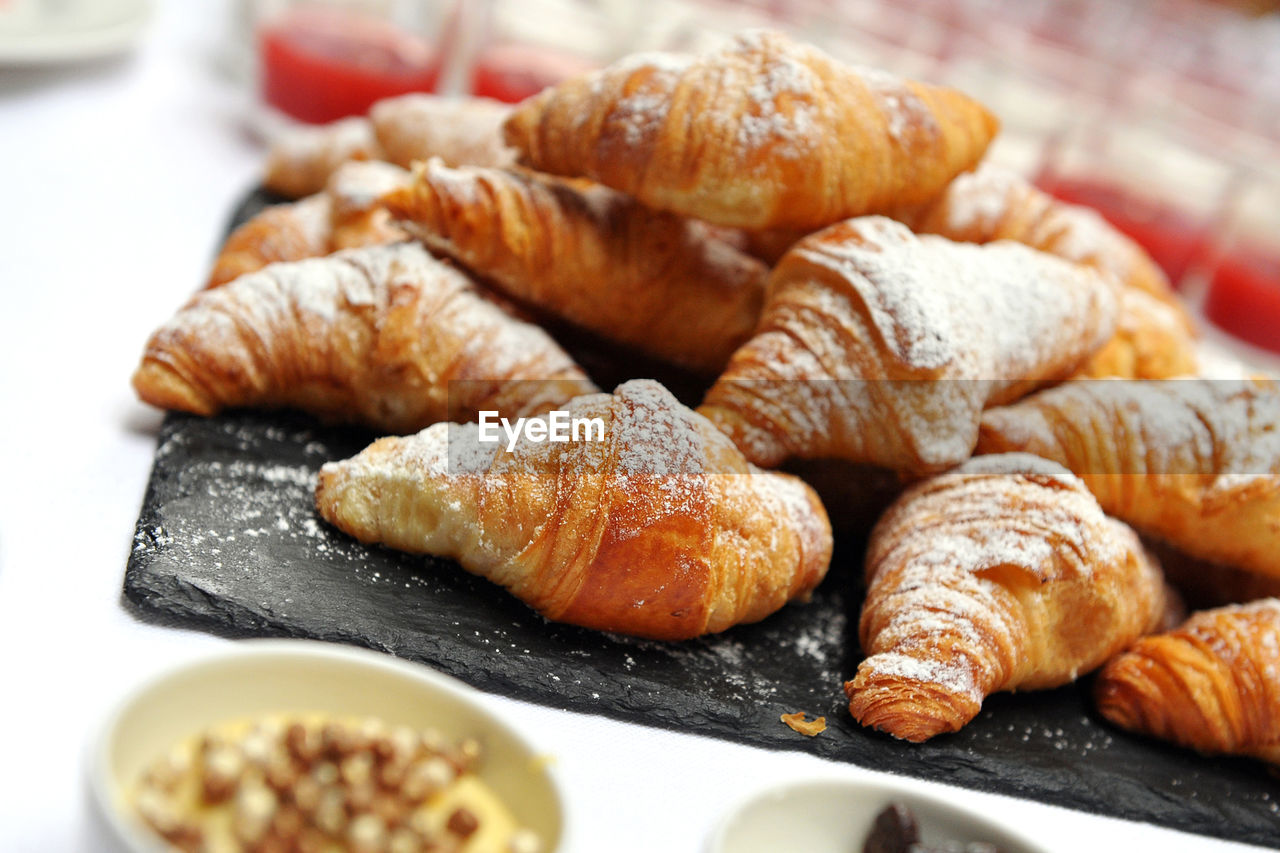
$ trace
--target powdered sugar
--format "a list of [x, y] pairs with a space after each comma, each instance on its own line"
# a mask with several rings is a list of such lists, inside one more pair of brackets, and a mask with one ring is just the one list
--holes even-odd
[[1020, 186], [1026, 186], [1026, 181], [1011, 171], [995, 166], [984, 164], [974, 171], [958, 175], [948, 187], [941, 203], [945, 206], [947, 227], [951, 233], [963, 234], [975, 230], [989, 232], [1007, 213], [1009, 196]]
[[887, 126], [890, 137], [900, 146], [907, 146], [915, 137], [938, 136], [941, 131], [933, 112], [902, 78], [880, 69], [858, 67], [853, 69], [873, 94], [876, 99]]
[[[1119, 282], [1126, 283], [1135, 276], [1143, 276], [1152, 266], [1140, 249], [1109, 224], [1093, 209], [1056, 200], [1014, 172], [990, 164], [982, 164], [974, 171], [957, 176], [933, 210], [940, 207], [944, 217], [941, 233], [954, 238], [987, 242], [1016, 224], [1018, 241], [1071, 261], [1091, 266], [1114, 275]], [[926, 227], [933, 231], [939, 225], [926, 222]]]
[[[641, 73], [646, 77], [637, 85], [630, 82], [625, 84], [629, 94], [617, 101], [609, 117], [610, 126], [621, 129], [623, 145], [635, 147], [646, 143], [661, 127], [669, 112], [671, 95], [680, 77], [694, 61], [692, 57], [655, 51], [630, 55], [611, 66], [592, 75], [590, 85], [592, 92], [598, 94], [611, 88], [619, 78], [629, 78]], [[588, 115], [586, 110], [579, 112], [578, 121], [585, 121]]]
[[[802, 54], [798, 49], [790, 53], [755, 43], [748, 37], [738, 41], [748, 52], [759, 50], [763, 56], [763, 66], [751, 68], [751, 76], [729, 73], [724, 82], [725, 90], [745, 89], [747, 107], [738, 118], [737, 141], [745, 149], [754, 150], [769, 146], [773, 155], [785, 158], [798, 158], [812, 150], [818, 126], [820, 82], [816, 75], [801, 59]], [[757, 61], [748, 53], [748, 63]]]
[[978, 703], [983, 697], [983, 691], [976, 683], [970, 670], [960, 664], [925, 659], [895, 652], [887, 652], [873, 655], [866, 659], [860, 667], [860, 671], [880, 677], [898, 679], [902, 681], [934, 685], [953, 694], [967, 697]]
[[[1109, 643], [1123, 643], [1151, 624], [1153, 615], [1142, 610], [1161, 601], [1162, 580], [1156, 568], [1142, 559], [1137, 538], [1107, 518], [1082, 483], [1059, 465], [1024, 454], [976, 459], [908, 490], [876, 527], [867, 560], [870, 583], [863, 625], [870, 655], [859, 668], [858, 684], [914, 696], [910, 682], [925, 683], [977, 705], [988, 692], [1024, 685], [1044, 686], [1073, 680], [1083, 667], [1100, 663]], [[1081, 587], [1097, 582], [1120, 585], [1120, 595], [1137, 615], [1113, 620], [1095, 650], [1084, 643], [1040, 659], [1026, 652], [1028, 642], [1052, 642], [1074, 614], [1062, 605]]]
[[703, 439], [695, 424], [693, 413], [679, 404], [663, 386], [653, 380], [632, 380], [619, 387], [614, 393], [625, 403], [615, 409], [614, 426], [618, 442], [616, 459], [619, 472], [624, 476], [667, 477], [677, 475], [703, 475], [707, 473], [704, 462]]
[[[1280, 392], [1272, 382], [1241, 379], [1181, 379], [1158, 381], [1106, 380], [1075, 381], [1043, 392], [1015, 406], [989, 413], [990, 430], [1009, 446], [1032, 448], [1071, 466], [1078, 474], [1208, 475], [1209, 491], [1222, 490], [1228, 494], [1241, 486], [1240, 476], [1269, 478], [1280, 490]], [[1054, 431], [1058, 424], [1106, 424], [1098, 433], [1099, 445], [1086, 456], [1064, 453], [1076, 449], [1075, 433], [1064, 434], [1070, 445], [1059, 447]]]
[[978, 247], [927, 236], [916, 239], [905, 226], [881, 217], [868, 217], [848, 222], [846, 239], [809, 239], [793, 250], [807, 261], [837, 273], [849, 289], [842, 295], [853, 309], [865, 307], [891, 354], [908, 370], [942, 371], [947, 377], [968, 379], [1027, 378], [1054, 371], [1053, 365], [1072, 362], [1105, 341], [1113, 329], [1116, 306], [1113, 290], [1094, 275], [1019, 245], [1007, 243]]
[[371, 108], [370, 117], [387, 158], [406, 169], [416, 161], [424, 161], [436, 156], [452, 166], [467, 164], [492, 167], [506, 167], [514, 164], [514, 152], [503, 144], [501, 127], [512, 109], [509, 105], [485, 98], [456, 98], [419, 94], [382, 99]]
[[338, 168], [331, 177], [325, 191], [332, 200], [336, 216], [350, 215], [373, 208], [380, 197], [406, 184], [410, 178], [410, 173], [401, 167], [382, 161], [350, 161]]

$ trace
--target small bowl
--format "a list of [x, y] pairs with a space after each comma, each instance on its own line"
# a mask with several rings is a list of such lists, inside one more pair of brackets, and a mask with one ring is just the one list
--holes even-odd
[[757, 793], [732, 810], [713, 832], [707, 853], [775, 853], [784, 849], [812, 853], [849, 853], [860, 850], [876, 816], [891, 802], [904, 803], [915, 815], [924, 843], [936, 843], [944, 840], [993, 843], [1004, 853], [1044, 853], [1044, 848], [989, 820], [960, 809], [936, 797], [894, 785], [838, 780], [815, 780], [788, 784]]
[[232, 720], [279, 712], [322, 712], [336, 715], [375, 716], [389, 723], [438, 729], [448, 740], [474, 736], [486, 749], [479, 776], [511, 810], [519, 823], [539, 833], [546, 853], [566, 849], [566, 821], [562, 792], [546, 760], [519, 734], [484, 708], [478, 692], [455, 680], [421, 666], [369, 651], [315, 642], [288, 640], [239, 641], [221, 652], [162, 673], [130, 692], [110, 715], [92, 746], [89, 758], [89, 793], [106, 831], [121, 849], [149, 853], [167, 848], [130, 809], [125, 796], [149, 763], [166, 753], [175, 744], [212, 725]]

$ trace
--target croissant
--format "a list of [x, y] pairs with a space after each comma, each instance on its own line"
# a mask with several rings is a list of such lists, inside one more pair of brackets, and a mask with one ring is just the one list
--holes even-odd
[[325, 125], [292, 129], [275, 140], [269, 148], [263, 183], [268, 190], [290, 198], [299, 198], [321, 192], [334, 171], [346, 161], [380, 159], [383, 155], [368, 119], [352, 117]]
[[353, 117], [317, 127], [302, 128], [288, 132], [274, 142], [269, 152], [263, 186], [286, 197], [297, 198], [321, 192], [336, 170], [347, 161], [385, 160], [408, 169], [415, 161], [437, 156], [452, 165], [509, 166], [515, 163], [515, 152], [503, 143], [501, 127], [511, 111], [510, 105], [480, 97], [443, 97], [421, 94], [412, 94], [385, 99], [373, 105], [368, 118]]
[[267, 207], [233, 230], [223, 245], [215, 261], [205, 286], [209, 288], [217, 287], [273, 263], [296, 261], [329, 253], [333, 228], [331, 199], [322, 192], [296, 202]]
[[416, 243], [343, 251], [328, 257], [274, 265], [213, 290], [203, 291], [151, 337], [132, 382], [141, 399], [155, 406], [206, 415], [237, 406], [291, 407], [392, 432], [409, 432], [453, 416], [473, 417], [484, 408], [512, 415], [531, 414], [595, 389], [571, 359], [541, 329], [513, 318], [482, 297], [466, 277], [432, 258]]
[[408, 180], [407, 171], [381, 161], [348, 161], [331, 175], [324, 191], [295, 202], [267, 207], [238, 227], [229, 235], [213, 265], [206, 287], [216, 287], [273, 263], [295, 261], [324, 255], [342, 249], [385, 244], [407, 239], [408, 235], [392, 223], [388, 214], [378, 203], [378, 198]]
[[898, 211], [892, 215], [919, 233], [930, 233], [965, 242], [986, 243], [1003, 239], [1012, 240], [1112, 275], [1125, 287], [1136, 289], [1170, 305], [1189, 324], [1185, 310], [1174, 294], [1165, 274], [1143, 249], [1089, 208], [1060, 201], [1009, 170], [985, 163], [973, 171], [957, 176], [940, 196], [926, 204]]
[[408, 169], [416, 161], [439, 157], [450, 165], [469, 165], [499, 167], [515, 165], [515, 152], [503, 143], [502, 126], [511, 112], [511, 105], [482, 97], [444, 97], [422, 94], [410, 94], [380, 101], [371, 108], [369, 116], [386, 160]]
[[899, 498], [873, 530], [866, 562], [868, 590], [859, 625], [861, 644], [868, 656], [845, 687], [851, 714], [862, 724], [916, 743], [961, 728], [976, 716], [985, 697], [993, 692], [1050, 688], [1075, 680], [1159, 625], [1167, 607], [1162, 575], [1131, 529], [1106, 516], [1081, 482], [1056, 464], [1023, 453], [973, 459], [953, 471], [916, 484]]
[[568, 181], [530, 173], [466, 167], [452, 170], [437, 160], [415, 168], [413, 184], [387, 196], [383, 202], [400, 224], [434, 251], [449, 256], [497, 285], [507, 294], [609, 338], [693, 369], [713, 372], [722, 368], [735, 348], [750, 336], [764, 299], [765, 265], [730, 246], [707, 225], [671, 214], [652, 211], [620, 193], [582, 181]]
[[1092, 356], [1076, 374], [1078, 378], [1162, 379], [1195, 375], [1199, 369], [1198, 342], [1190, 330], [1183, 310], [1135, 288], [1122, 288], [1117, 292], [1118, 304], [1116, 332], [1104, 347]]
[[925, 473], [953, 466], [970, 456], [983, 407], [1014, 398], [1041, 383], [1066, 377], [1111, 336], [1116, 308], [1113, 283], [1089, 270], [1008, 241], [980, 247], [912, 233], [903, 225], [880, 216], [846, 221], [803, 239], [776, 267], [770, 279], [767, 304], [753, 338], [734, 354], [724, 373], [707, 394], [700, 411], [729, 435], [755, 465], [774, 466], [789, 456], [842, 458], [911, 473]]
[[983, 417], [977, 452], [1027, 451], [1061, 463], [1081, 477], [1109, 513], [1197, 558], [1280, 578], [1280, 400], [1280, 388], [1271, 380], [1183, 380], [1157, 381], [1078, 381], [1047, 390], [1015, 405], [988, 411]]
[[408, 171], [392, 164], [379, 161], [352, 161], [341, 166], [334, 172], [326, 186], [326, 192], [332, 203], [330, 251], [378, 245], [405, 240], [409, 235], [395, 224], [380, 202], [381, 197], [408, 183], [410, 176]]
[[986, 243], [1006, 238], [1114, 276], [1122, 286], [1116, 336], [1078, 372], [1083, 377], [1165, 378], [1193, 374], [1197, 368], [1195, 330], [1185, 307], [1174, 293], [1162, 271], [1140, 246], [1110, 225], [1092, 209], [1059, 201], [1014, 173], [986, 163], [973, 172], [959, 175], [935, 201], [892, 214], [918, 233], [934, 233], [960, 242]]
[[633, 380], [608, 393], [578, 397], [567, 404], [568, 419], [600, 419], [602, 440], [532, 441], [527, 428], [514, 448], [484, 440], [479, 425], [438, 424], [412, 437], [380, 439], [353, 459], [323, 466], [317, 487], [316, 504], [323, 518], [359, 540], [456, 559], [465, 569], [500, 584], [550, 620], [662, 640], [686, 639], [766, 617], [790, 600], [806, 597], [826, 573], [832, 549], [830, 525], [818, 497], [798, 477], [757, 470], [710, 423], [678, 403], [664, 387], [651, 380]]
[[1252, 756], [1277, 765], [1280, 760], [1280, 599], [1271, 598], [1194, 614], [1178, 630], [1141, 639], [1132, 648], [1110, 661], [1100, 674], [1095, 687], [1098, 709], [1105, 718], [1124, 729], [1164, 739], [1202, 752]]
[[751, 31], [739, 35], [725, 50], [698, 58], [654, 53], [634, 55], [604, 69], [565, 81], [520, 104], [505, 125], [506, 141], [520, 152], [522, 161], [543, 172], [589, 178], [634, 196], [646, 205], [743, 229], [818, 228], [852, 216], [923, 202], [937, 195], [954, 176], [978, 163], [999, 124], [984, 107], [957, 91], [904, 80], [883, 72], [845, 66], [819, 50], [771, 32]]

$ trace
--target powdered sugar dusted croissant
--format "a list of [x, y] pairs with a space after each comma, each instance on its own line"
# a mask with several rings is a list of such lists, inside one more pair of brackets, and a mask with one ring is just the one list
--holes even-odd
[[862, 724], [916, 742], [959, 729], [976, 716], [985, 697], [997, 691], [1039, 689], [1065, 684], [1096, 667], [1159, 624], [1167, 606], [1161, 573], [1130, 528], [1106, 516], [1081, 482], [1059, 465], [1023, 454], [972, 459], [959, 468], [913, 486], [899, 498], [874, 529], [866, 561], [868, 590], [860, 622], [860, 639], [867, 656], [845, 688], [852, 715]]
[[233, 230], [219, 251], [205, 286], [209, 288], [217, 287], [273, 263], [295, 261], [326, 254], [331, 250], [332, 224], [332, 202], [326, 194], [319, 193], [296, 202], [267, 207]]
[[842, 458], [916, 473], [943, 469], [968, 458], [976, 440], [980, 414], [987, 405], [1013, 399], [1039, 384], [1068, 376], [1112, 335], [1116, 306], [1113, 283], [1089, 270], [1008, 241], [979, 247], [911, 233], [904, 225], [879, 216], [846, 221], [804, 238], [772, 272], [767, 303], [753, 338], [737, 351], [700, 409], [757, 464], [773, 466], [789, 456]]
[[1135, 288], [1121, 288], [1118, 292], [1117, 324], [1115, 333], [1103, 348], [1093, 355], [1076, 374], [1077, 378], [1161, 379], [1195, 375], [1201, 368], [1197, 340], [1190, 330], [1187, 318], [1182, 309]]
[[527, 430], [509, 453], [505, 441], [481, 442], [478, 424], [439, 424], [412, 437], [382, 439], [354, 458], [322, 468], [316, 502], [322, 517], [360, 540], [457, 559], [465, 569], [499, 583], [549, 619], [593, 628], [666, 640], [683, 639], [762, 619], [790, 600], [806, 596], [826, 573], [832, 546], [828, 519], [815, 494], [796, 477], [755, 470], [711, 424], [685, 407], [655, 381], [634, 380], [609, 393], [580, 397], [567, 404], [568, 418], [601, 419], [604, 441], [535, 442]]
[[845, 66], [819, 50], [771, 32], [751, 31], [738, 36], [727, 49], [698, 58], [666, 54], [637, 54], [604, 69], [566, 81], [522, 103], [505, 125], [506, 139], [533, 168], [555, 174], [587, 177], [636, 197], [645, 204], [724, 225], [747, 228], [820, 227], [848, 217], [926, 201], [936, 195], [956, 174], [978, 163], [998, 125], [983, 107], [957, 91], [903, 80], [887, 73]]
[[1056, 461], [1080, 475], [1107, 512], [1199, 558], [1280, 578], [1280, 386], [1269, 380], [1182, 380], [1160, 381], [1076, 381], [1052, 388], [1011, 406], [988, 411], [983, 418], [978, 449], [981, 454], [1024, 450]]
[[274, 140], [269, 150], [263, 183], [267, 189], [284, 196], [297, 198], [321, 192], [335, 170], [349, 160], [379, 159], [384, 155], [368, 120], [361, 117], [352, 117], [325, 125], [292, 129]]
[[434, 251], [449, 256], [498, 285], [506, 294], [541, 308], [599, 334], [673, 362], [710, 373], [721, 369], [734, 349], [751, 335], [763, 302], [767, 271], [763, 264], [725, 242], [715, 228], [673, 214], [653, 211], [621, 194], [598, 185], [523, 172], [467, 167], [451, 169], [436, 160], [416, 168], [413, 183], [383, 199], [400, 224]]
[[1059, 201], [1015, 173], [991, 164], [983, 164], [973, 171], [957, 176], [937, 199], [915, 208], [899, 211], [893, 215], [918, 232], [938, 234], [957, 241], [985, 243], [1006, 238], [1113, 275], [1126, 288], [1138, 289], [1182, 311], [1164, 273], [1141, 247], [1109, 224], [1092, 209]]
[[1204, 753], [1247, 755], [1280, 765], [1280, 600], [1273, 598], [1196, 613], [1177, 630], [1140, 639], [1132, 648], [1108, 662], [1096, 682], [1097, 707], [1104, 717], [1122, 728], [1171, 741]]
[[411, 174], [403, 168], [381, 161], [354, 161], [344, 164], [335, 171], [326, 186], [325, 193], [331, 201], [332, 232], [330, 242], [331, 251], [390, 243], [408, 239], [408, 234], [394, 223], [380, 201], [382, 197], [409, 182]]
[[228, 237], [216, 259], [206, 287], [215, 287], [273, 263], [294, 261], [325, 255], [337, 250], [385, 244], [407, 239], [408, 235], [393, 224], [388, 214], [377, 201], [380, 197], [408, 180], [408, 172], [385, 162], [353, 160], [340, 165], [330, 177], [324, 191], [295, 202], [267, 207], [235, 229]]
[[414, 162], [438, 157], [450, 165], [470, 165], [496, 167], [515, 165], [515, 152], [503, 143], [501, 127], [513, 109], [508, 104], [482, 97], [445, 97], [423, 94], [409, 94], [380, 101], [370, 109], [370, 118], [378, 140], [387, 160], [405, 168], [411, 167]]
[[205, 415], [236, 406], [290, 407], [395, 432], [408, 432], [450, 416], [471, 417], [480, 409], [496, 409], [513, 416], [544, 410], [595, 388], [573, 361], [539, 328], [513, 318], [482, 297], [464, 275], [435, 260], [414, 243], [347, 251], [289, 264], [276, 264], [215, 289], [203, 291], [152, 336], [132, 383], [140, 397], [153, 405]]
[[936, 201], [893, 215], [919, 233], [933, 233], [958, 241], [982, 243], [1010, 239], [1113, 276], [1121, 285], [1117, 332], [1107, 346], [1082, 367], [1079, 375], [1092, 377], [1161, 378], [1194, 374], [1197, 368], [1195, 332], [1190, 317], [1160, 269], [1141, 247], [1109, 224], [1092, 209], [1059, 201], [1018, 175], [986, 163], [973, 172], [959, 175]]
[[320, 193], [336, 170], [347, 161], [385, 160], [407, 169], [416, 161], [438, 156], [451, 165], [505, 166], [514, 164], [516, 154], [502, 142], [501, 126], [511, 111], [511, 106], [485, 98], [411, 94], [381, 100], [371, 108], [369, 117], [353, 117], [317, 127], [300, 128], [289, 131], [273, 142], [268, 157], [264, 185], [273, 192], [295, 198]]

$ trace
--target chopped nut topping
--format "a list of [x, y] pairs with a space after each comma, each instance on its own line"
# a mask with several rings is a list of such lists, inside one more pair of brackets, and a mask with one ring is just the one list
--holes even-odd
[[207, 740], [203, 746], [202, 753], [203, 772], [202, 781], [202, 788], [205, 801], [211, 803], [223, 802], [231, 797], [239, 780], [244, 764], [242, 757], [238, 750], [228, 744]]
[[386, 826], [380, 818], [372, 814], [366, 813], [358, 816], [351, 823], [348, 831], [347, 838], [351, 848], [356, 853], [380, 853], [384, 848], [387, 842], [387, 833]]
[[[475, 846], [512, 853], [538, 853], [541, 844], [535, 833], [516, 827], [473, 775], [482, 758], [482, 745], [472, 737], [449, 745], [437, 730], [395, 726], [369, 719], [346, 721], [302, 715], [218, 727], [176, 748], [143, 772], [135, 797], [137, 811], [146, 823], [179, 850], [240, 849], [257, 853], [323, 853], [339, 848], [361, 853], [460, 853]], [[498, 823], [486, 823], [493, 814]]]
[[449, 816], [446, 826], [449, 831], [455, 835], [466, 838], [472, 835], [479, 827], [479, 821], [473, 813], [464, 807], [459, 807]]

